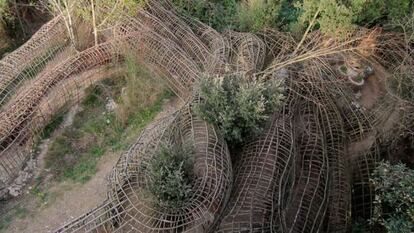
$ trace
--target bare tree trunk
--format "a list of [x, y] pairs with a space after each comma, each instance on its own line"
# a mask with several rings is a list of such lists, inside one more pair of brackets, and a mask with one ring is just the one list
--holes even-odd
[[[68, 4], [68, 0], [61, 0], [63, 1], [57, 0], [49, 0], [44, 5], [49, 7], [48, 8], [52, 14], [62, 15], [61, 16], [64, 24], [67, 30], [67, 31], [70, 41], [76, 50], [76, 41], [73, 26], [72, 11], [74, 10], [73, 8], [75, 3], [74, 0], [71, 0], [72, 4]], [[51, 6], [47, 6], [49, 5], [47, 3], [51, 3]]]
[[[74, 47], [76, 48], [76, 39], [74, 33], [73, 26], [73, 22], [71, 14], [71, 11], [74, 9], [70, 9], [71, 5], [70, 7], [66, 0], [65, 2], [64, 0], [64, 4], [66, 9], [67, 19], [64, 20], [68, 22], [65, 22], [65, 23], [67, 26], [69, 34], [70, 39]], [[62, 9], [61, 11], [63, 12]]]
[[92, 17], [93, 31], [95, 43], [95, 45], [98, 45], [98, 32], [96, 22], [95, 7], [94, 0], [91, 0], [91, 3]]

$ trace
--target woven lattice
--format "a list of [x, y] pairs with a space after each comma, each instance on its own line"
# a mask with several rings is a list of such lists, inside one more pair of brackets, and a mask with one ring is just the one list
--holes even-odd
[[284, 206], [286, 197], [284, 190], [288, 184], [292, 169], [295, 150], [293, 136], [293, 129], [291, 120], [276, 114], [274, 118], [263, 136], [252, 142], [247, 145], [240, 157], [239, 164], [235, 169], [236, 178], [235, 176], [234, 186], [226, 214], [216, 232], [241, 232], [245, 231], [262, 232], [270, 232], [272, 228], [271, 221], [272, 214], [277, 215], [281, 214], [279, 210]]
[[[103, 210], [99, 209], [79, 220], [80, 222], [71, 225], [61, 230], [65, 232], [80, 232], [92, 230], [99, 232], [105, 230], [120, 232], [132, 231], [137, 232], [179, 232], [183, 231], [198, 232], [208, 232], [217, 220], [219, 215], [223, 209], [229, 195], [232, 173], [230, 158], [226, 143], [217, 134], [213, 127], [193, 115], [190, 106], [186, 106], [179, 112], [161, 121], [143, 132], [136, 143], [132, 146], [128, 152], [122, 156], [109, 178], [110, 188], [107, 204], [101, 208], [106, 209], [103, 216], [96, 215]], [[188, 144], [195, 146], [194, 163], [194, 177], [192, 187], [193, 193], [183, 206], [177, 209], [171, 209], [164, 207], [157, 207], [148, 192], [148, 187], [151, 180], [145, 168], [149, 166], [159, 147], [164, 143], [181, 145]]]
[[[69, 43], [62, 19], [58, 17], [49, 22], [23, 46], [0, 61], [0, 191], [18, 172], [29, 155], [31, 144], [38, 133], [63, 106], [75, 103], [83, 98], [85, 88], [104, 77], [120, 75], [124, 56], [132, 55], [138, 63], [148, 68], [158, 78], [163, 78], [180, 99], [188, 103], [183, 109], [146, 129], [132, 147], [121, 158], [109, 177], [108, 199], [100, 206], [59, 230], [61, 232], [257, 232], [348, 232], [351, 220], [368, 219], [372, 216], [374, 191], [369, 182], [372, 171], [381, 157], [380, 149], [393, 141], [395, 137], [412, 132], [414, 109], [411, 95], [395, 85], [407, 81], [404, 77], [412, 77], [413, 57], [412, 48], [398, 35], [377, 29], [373, 30], [361, 29], [340, 40], [328, 38], [318, 31], [309, 33], [303, 40], [297, 41], [288, 34], [268, 29], [256, 35], [231, 31], [221, 33], [194, 19], [178, 14], [170, 1], [150, 1], [133, 16], [127, 14], [100, 38], [100, 44], [91, 47], [89, 39], [77, 43], [89, 48], [77, 50]], [[239, 154], [232, 154], [235, 167], [233, 174], [230, 155], [225, 142], [212, 126], [197, 118], [192, 112], [191, 107], [199, 79], [209, 76], [221, 76], [232, 72], [244, 73], [247, 79], [282, 79], [286, 87], [284, 103], [269, 119], [262, 134], [248, 142]], [[174, 210], [157, 207], [153, 197], [146, 192], [152, 181], [144, 169], [157, 154], [157, 149], [164, 143], [177, 145], [192, 144], [196, 149], [194, 166], [195, 178], [192, 184], [193, 195], [182, 207]], [[338, 69], [345, 65], [356, 72], [361, 72], [361, 64], [367, 64], [375, 71], [360, 85]], [[361, 99], [357, 93], [371, 93], [373, 99]]]
[[63, 23], [60, 17], [57, 17], [45, 25], [26, 43], [18, 49], [2, 59], [0, 63], [0, 106], [4, 104], [7, 99], [13, 94], [18, 86], [24, 81], [33, 78], [38, 71], [39, 70], [43, 69], [47, 62], [49, 60], [56, 54], [64, 48], [68, 41]]
[[0, 125], [2, 125], [0, 132], [0, 168], [1, 180], [5, 183], [12, 179], [18, 172], [27, 158], [33, 142], [33, 140], [40, 131], [50, 120], [53, 115], [62, 107], [66, 104], [79, 99], [81, 91], [95, 81], [100, 80], [108, 75], [101, 71], [101, 78], [92, 73], [94, 68], [100, 68], [109, 64], [116, 57], [116, 53], [109, 50], [114, 47], [109, 44], [104, 44], [97, 47], [94, 47], [76, 55], [74, 58], [61, 63], [54, 68], [41, 73], [40, 77], [37, 77], [20, 88], [18, 93], [12, 98], [2, 107]]
[[229, 39], [230, 43], [231, 43], [233, 52], [231, 58], [230, 64], [236, 65], [235, 69], [242, 72], [246, 72], [249, 74], [253, 74], [257, 72], [261, 71], [264, 65], [264, 61], [266, 56], [266, 46], [262, 40], [256, 36], [252, 34], [248, 33], [241, 33], [230, 31], [225, 34]]

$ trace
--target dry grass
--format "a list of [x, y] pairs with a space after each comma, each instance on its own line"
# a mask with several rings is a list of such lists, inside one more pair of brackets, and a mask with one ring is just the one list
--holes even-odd
[[165, 90], [164, 84], [158, 80], [155, 80], [153, 76], [146, 70], [137, 64], [133, 56], [127, 56], [126, 60], [126, 64], [127, 74], [125, 75], [125, 79], [126, 83], [123, 89], [122, 89], [118, 107], [116, 111], [116, 115], [117, 119], [122, 125], [126, 125], [133, 114], [145, 108], [154, 103]]

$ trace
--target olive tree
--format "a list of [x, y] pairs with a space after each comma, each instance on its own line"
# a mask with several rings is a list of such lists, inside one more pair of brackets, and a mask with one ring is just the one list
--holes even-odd
[[376, 191], [375, 202], [375, 209], [373, 218], [370, 220], [374, 223], [377, 223], [385, 227], [388, 233], [410, 233], [414, 228], [414, 171], [403, 164], [392, 165], [388, 162], [381, 162], [374, 172], [373, 177], [371, 181], [374, 186]]

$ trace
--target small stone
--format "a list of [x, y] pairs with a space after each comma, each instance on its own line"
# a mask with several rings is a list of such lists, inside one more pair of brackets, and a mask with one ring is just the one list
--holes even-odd
[[107, 103], [106, 106], [106, 110], [109, 112], [113, 112], [117, 107], [117, 105], [115, 101], [113, 100], [115, 99], [110, 98]]

